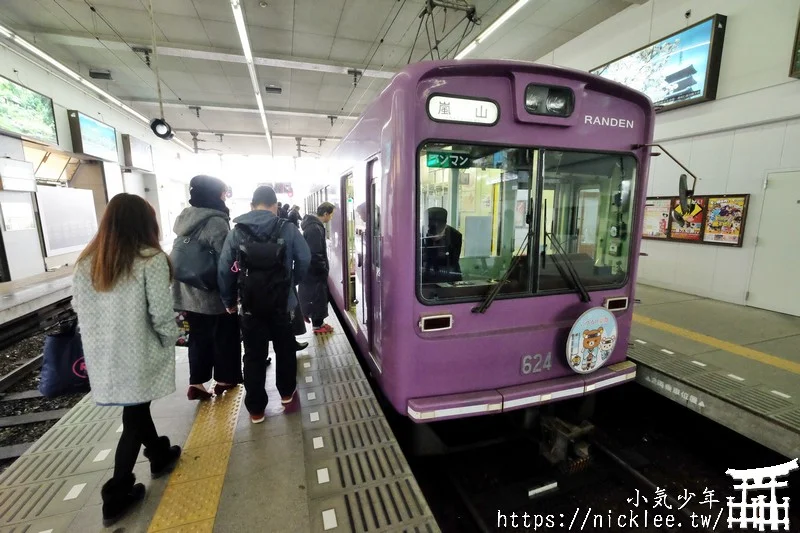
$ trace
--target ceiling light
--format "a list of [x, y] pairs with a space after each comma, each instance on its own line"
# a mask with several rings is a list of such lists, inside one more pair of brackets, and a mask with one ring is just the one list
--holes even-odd
[[[118, 99], [95, 85], [68, 67], [58, 61], [21, 37], [9, 29], [0, 24], [0, 34], [46, 62], [62, 73], [68, 76], [107, 101], [107, 102], [116, 106], [145, 124], [150, 124], [150, 120], [142, 114], [123, 103]], [[184, 143], [179, 143], [188, 150], [192, 150]]]
[[258, 107], [265, 133], [271, 154], [273, 150], [272, 140], [267, 121], [262, 99], [260, 87], [254, 65], [253, 60], [252, 52], [242, 9], [241, 0], [231, 0], [231, 6], [233, 10], [234, 18], [241, 42]]
[[475, 49], [477, 45], [485, 41], [491, 33], [492, 33], [504, 23], [508, 20], [528, 2], [528, 0], [518, 0], [515, 4], [508, 9], [461, 52], [456, 55], [455, 59], [461, 59]]

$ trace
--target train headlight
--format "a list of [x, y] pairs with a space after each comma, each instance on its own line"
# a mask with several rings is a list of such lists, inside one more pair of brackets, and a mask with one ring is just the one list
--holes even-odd
[[556, 87], [537, 85], [527, 85], [525, 96], [525, 102], [526, 110], [531, 114], [563, 117], [567, 117], [572, 114], [574, 107], [574, 95], [571, 89], [564, 87]]

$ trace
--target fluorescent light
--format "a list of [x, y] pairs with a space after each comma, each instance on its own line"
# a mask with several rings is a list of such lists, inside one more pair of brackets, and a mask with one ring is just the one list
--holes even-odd
[[456, 54], [455, 59], [459, 60], [461, 59], [472, 51], [477, 47], [477, 42], [473, 41], [463, 50], [457, 55]]
[[273, 150], [272, 140], [263, 104], [260, 87], [254, 64], [253, 57], [241, 4], [241, 0], [231, 0], [231, 4], [237, 29], [239, 34], [243, 51], [248, 68], [262, 123], [265, 131], [265, 134], [271, 153]]
[[[0, 24], [0, 34], [46, 62], [104, 99], [145, 124], [150, 125], [150, 119], [121, 102], [120, 100], [95, 85], [68, 67], [64, 65], [43, 51], [19, 36], [9, 29]], [[175, 137], [174, 141], [188, 150], [193, 151], [190, 147]]]
[[526, 4], [529, 0], [519, 0], [507, 10], [492, 24], [473, 41], [461, 52], [454, 59], [461, 59], [472, 51], [481, 43], [487, 39], [489, 35], [493, 32], [509, 19]]

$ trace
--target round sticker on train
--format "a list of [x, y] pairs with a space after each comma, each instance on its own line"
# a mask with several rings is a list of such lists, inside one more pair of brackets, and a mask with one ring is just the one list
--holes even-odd
[[597, 307], [588, 310], [580, 316], [571, 329], [567, 343], [566, 355], [569, 366], [576, 372], [582, 374], [592, 373], [601, 367], [610, 357], [613, 352], [618, 336], [618, 331], [616, 319], [612, 313], [604, 307]]

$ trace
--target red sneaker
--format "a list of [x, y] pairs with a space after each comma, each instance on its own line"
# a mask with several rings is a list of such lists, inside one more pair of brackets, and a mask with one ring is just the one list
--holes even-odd
[[251, 412], [250, 417], [251, 423], [256, 424], [262, 423], [265, 419], [265, 417], [264, 413], [258, 414], [252, 414]]

